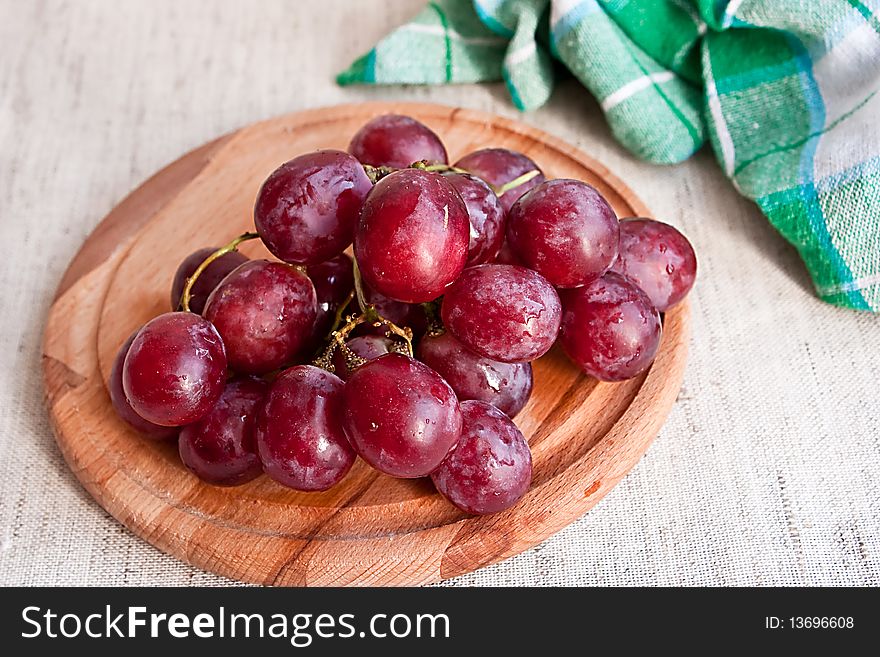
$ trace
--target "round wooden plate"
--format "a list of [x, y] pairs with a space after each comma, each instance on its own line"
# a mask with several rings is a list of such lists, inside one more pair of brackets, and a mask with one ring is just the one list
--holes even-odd
[[[466, 517], [436, 494], [428, 480], [396, 480], [376, 473], [359, 461], [343, 483], [325, 493], [296, 493], [263, 477], [234, 489], [203, 484], [180, 464], [174, 444], [160, 444], [140, 438], [113, 414], [105, 383], [115, 352], [131, 331], [167, 309], [170, 280], [178, 263], [197, 247], [219, 245], [252, 227], [252, 207], [260, 182], [281, 162], [316, 148], [345, 148], [351, 135], [372, 116], [389, 112], [409, 114], [426, 123], [442, 137], [452, 158], [488, 145], [514, 148], [534, 158], [549, 176], [579, 178], [599, 188], [621, 216], [650, 215], [635, 195], [590, 156], [536, 129], [486, 113], [423, 104], [375, 103], [309, 110], [252, 125], [201, 147], [160, 171], [116, 207], [89, 237], [64, 276], [48, 318], [43, 357], [46, 398], [57, 441], [72, 471], [100, 504], [135, 533], [161, 549], [195, 566], [247, 582], [278, 585], [421, 584], [456, 576], [516, 554], [539, 543], [589, 510], [634, 466], [658, 432], [678, 393], [685, 365], [689, 323], [687, 304], [666, 314], [663, 340], [655, 362], [648, 374], [621, 384], [598, 383], [580, 372], [556, 349], [534, 364], [535, 391], [529, 404], [516, 420], [531, 445], [534, 459], [534, 481], [524, 500], [506, 512], [486, 517]], [[242, 250], [250, 256], [266, 253], [252, 241]]]

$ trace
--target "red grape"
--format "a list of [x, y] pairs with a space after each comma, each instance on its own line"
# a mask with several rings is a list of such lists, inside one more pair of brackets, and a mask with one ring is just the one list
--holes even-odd
[[389, 114], [376, 117], [364, 125], [353, 137], [347, 151], [364, 164], [402, 168], [423, 160], [433, 163], [447, 163], [447, 153], [439, 137], [425, 125], [411, 117]]
[[580, 286], [598, 278], [610, 268], [617, 255], [619, 240], [619, 221], [607, 201], [591, 186], [576, 180], [558, 179], [548, 181], [533, 189], [519, 199], [508, 213], [507, 238], [512, 250], [524, 265], [537, 271], [555, 286], [566, 288]]
[[254, 211], [254, 218], [256, 229], [268, 249], [281, 260], [295, 264], [316, 264], [338, 255], [351, 243], [362, 204], [372, 185], [360, 163], [352, 156], [341, 151], [323, 150], [300, 156], [282, 165], [267, 178], [258, 193]]
[[463, 169], [485, 181], [497, 189], [530, 171], [536, 170], [540, 173], [530, 180], [508, 191], [500, 196], [499, 200], [505, 213], [509, 211], [514, 202], [527, 191], [544, 182], [545, 177], [536, 163], [526, 156], [518, 152], [501, 148], [487, 148], [470, 153], [459, 160], [454, 166]]
[[455, 506], [470, 514], [487, 514], [499, 512], [512, 507], [528, 491], [532, 474], [531, 452], [521, 432], [506, 415], [490, 404], [480, 401], [465, 401], [461, 403], [462, 423], [461, 439], [431, 476], [438, 491]]
[[[345, 343], [348, 349], [356, 355], [369, 361], [391, 352], [396, 340], [388, 337], [377, 335], [356, 336]], [[350, 372], [345, 354], [341, 348], [337, 348], [333, 356], [333, 364], [336, 375], [344, 381], [348, 379]]]
[[337, 312], [354, 288], [353, 265], [351, 258], [345, 254], [341, 254], [322, 263], [309, 266], [306, 271], [314, 286], [317, 300], [317, 313], [314, 325], [315, 338], [322, 339], [329, 333]]
[[620, 246], [618, 258], [611, 269], [630, 279], [644, 290], [659, 312], [663, 312], [680, 302], [688, 294], [695, 281], [697, 265], [695, 253], [688, 239], [672, 226], [652, 219], [627, 219], [620, 222]]
[[356, 456], [345, 435], [342, 425], [342, 396], [344, 384], [337, 376], [311, 365], [297, 365], [286, 370], [272, 383], [262, 410], [257, 419], [256, 436], [258, 450], [266, 474], [277, 482], [300, 491], [317, 491], [326, 490], [341, 480], [351, 468]]
[[120, 348], [114, 360], [108, 382], [108, 388], [112, 404], [118, 416], [132, 427], [147, 437], [158, 440], [176, 438], [178, 431], [176, 427], [161, 426], [148, 421], [143, 418], [135, 412], [125, 395], [122, 382], [123, 362], [138, 331], [134, 331]]
[[529, 269], [511, 265], [487, 264], [466, 269], [454, 284], [447, 289], [441, 309], [444, 326], [465, 346], [485, 357], [504, 362], [526, 362], [538, 358], [550, 349], [557, 337], [561, 316], [560, 300], [556, 291], [541, 275]]
[[460, 436], [461, 425], [459, 403], [452, 389], [438, 374], [425, 365], [402, 354], [387, 354], [360, 366], [349, 377], [344, 389], [344, 427], [351, 444], [362, 458], [373, 467], [389, 475], [406, 478], [426, 476], [437, 467]]
[[[207, 298], [216, 286], [233, 270], [248, 260], [246, 256], [237, 251], [224, 254], [215, 260], [202, 271], [190, 291], [189, 310], [200, 315], [203, 311]], [[191, 254], [180, 263], [172, 281], [171, 298], [171, 308], [176, 311], [179, 307], [182, 295], [187, 279], [193, 274], [200, 264], [216, 251], [218, 247], [210, 247], [200, 249]]]
[[289, 362], [308, 342], [312, 334], [316, 313], [316, 296], [314, 287], [307, 276], [288, 264], [263, 260], [250, 260], [228, 275], [208, 298], [204, 314], [217, 328], [226, 346], [230, 367], [237, 372], [259, 374], [271, 371]]
[[160, 315], [149, 322], [137, 333], [125, 358], [122, 375], [124, 393], [134, 411], [149, 422], [165, 426], [180, 426], [194, 422], [208, 413], [221, 395], [225, 384], [227, 360], [223, 342], [217, 330], [209, 321], [194, 313], [171, 312]]
[[442, 175], [415, 169], [403, 169], [387, 176], [378, 182], [365, 201], [355, 237], [354, 253], [364, 279], [374, 290], [395, 300], [413, 303], [430, 301], [441, 295], [446, 286], [458, 277], [466, 262], [469, 236], [469, 221], [466, 206], [453, 186]]
[[447, 173], [445, 177], [459, 193], [466, 205], [470, 224], [470, 237], [466, 267], [491, 261], [497, 254], [504, 238], [504, 211], [494, 191], [481, 179], [469, 174]]
[[419, 342], [416, 356], [443, 377], [453, 389], [460, 400], [478, 400], [490, 403], [512, 418], [525, 406], [531, 394], [533, 385], [532, 366], [528, 363], [507, 363], [488, 359], [469, 350], [448, 332], [437, 335], [427, 335]]
[[238, 485], [254, 479], [262, 473], [262, 466], [256, 451], [254, 434], [255, 418], [269, 386], [264, 382], [254, 378], [245, 378], [228, 382], [218, 401], [207, 415], [196, 422], [186, 426], [180, 431], [179, 452], [182, 462], [200, 479], [216, 485]]
[[563, 295], [564, 310], [560, 337], [563, 348], [572, 360], [588, 374], [600, 380], [619, 381], [634, 377], [649, 367], [657, 351], [661, 336], [661, 323], [659, 314], [647, 295], [634, 283], [614, 272], [610, 272], [584, 287], [565, 291]]

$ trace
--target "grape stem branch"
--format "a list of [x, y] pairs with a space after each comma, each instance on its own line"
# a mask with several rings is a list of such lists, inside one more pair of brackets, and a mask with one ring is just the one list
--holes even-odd
[[363, 167], [367, 176], [374, 185], [382, 178], [398, 170], [398, 169], [392, 167], [382, 166], [377, 167], [367, 164], [362, 164]]
[[361, 273], [356, 258], [353, 261], [353, 274], [355, 291], [359, 307], [361, 312], [365, 313], [369, 305], [366, 300]]
[[[327, 348], [315, 359], [314, 364], [330, 372], [334, 372], [333, 356], [337, 349], [343, 353], [349, 366], [354, 366], [362, 364], [362, 360], [347, 347], [346, 340], [349, 334], [360, 324], [369, 323], [376, 327], [384, 326], [389, 335], [397, 336], [404, 341], [406, 355], [413, 357], [413, 331], [408, 327], [401, 327], [380, 315], [376, 310], [375, 306], [367, 302], [360, 270], [355, 259], [353, 267], [355, 290], [338, 310], [330, 336]], [[360, 313], [349, 315], [344, 325], [340, 327], [344, 310], [351, 302], [355, 295], [357, 299]]]
[[180, 304], [181, 309], [186, 312], [190, 312], [190, 305], [192, 289], [199, 276], [206, 270], [208, 266], [222, 256], [232, 252], [237, 251], [239, 245], [246, 241], [258, 238], [258, 234], [254, 232], [246, 232], [236, 238], [224, 246], [216, 250], [203, 261], [186, 281], [182, 294]]
[[334, 333], [339, 329], [345, 316], [345, 311], [349, 306], [353, 300], [355, 295], [354, 291], [348, 293], [346, 298], [336, 311], [331, 328], [327, 336], [327, 339], [331, 339]]
[[[538, 176], [541, 172], [536, 169], [527, 172], [502, 185], [498, 186], [487, 183], [494, 192], [499, 197]], [[467, 170], [447, 164], [431, 164], [427, 161], [423, 160], [413, 163], [408, 167], [429, 172], [439, 173], [450, 172], [473, 175]], [[378, 167], [367, 164], [362, 165], [369, 179], [375, 184], [384, 177], [401, 169], [385, 166]]]
[[495, 191], [496, 195], [500, 197], [510, 190], [514, 189], [531, 180], [541, 173], [537, 170], [531, 170], [500, 186], [492, 186], [493, 191]]

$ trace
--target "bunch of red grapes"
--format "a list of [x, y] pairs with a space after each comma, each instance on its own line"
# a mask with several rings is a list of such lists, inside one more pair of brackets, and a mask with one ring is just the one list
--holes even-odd
[[[262, 474], [298, 491], [325, 491], [346, 476], [358, 456], [379, 471], [398, 478], [431, 477], [438, 491], [458, 508], [475, 515], [497, 512], [513, 506], [530, 487], [532, 464], [528, 444], [512, 419], [526, 404], [533, 388], [532, 364], [557, 342], [585, 373], [608, 382], [637, 376], [651, 364], [661, 337], [661, 313], [682, 300], [695, 282], [696, 262], [691, 244], [674, 227], [649, 219], [620, 220], [596, 188], [574, 179], [547, 180], [537, 165], [522, 153], [496, 148], [475, 151], [450, 166], [443, 143], [428, 127], [406, 116], [385, 115], [368, 122], [352, 139], [348, 151], [324, 150], [296, 157], [271, 173], [258, 192], [254, 213], [256, 232], [243, 234], [224, 247], [197, 250], [181, 263], [172, 282], [171, 311], [149, 321], [122, 345], [113, 367], [109, 390], [118, 415], [144, 434], [157, 439], [179, 437], [180, 459], [199, 478], [216, 485], [242, 484]], [[279, 260], [249, 260], [236, 250], [241, 241], [259, 238]], [[344, 252], [353, 244], [354, 260]]]

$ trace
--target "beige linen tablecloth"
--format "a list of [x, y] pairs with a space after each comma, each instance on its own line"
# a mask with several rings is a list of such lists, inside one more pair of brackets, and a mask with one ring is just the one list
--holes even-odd
[[[221, 585], [229, 581], [177, 562], [131, 534], [92, 501], [69, 472], [54, 443], [41, 397], [40, 342], [48, 306], [65, 266], [94, 226], [123, 196], [159, 168], [201, 143], [255, 120], [303, 108], [361, 100], [390, 99], [430, 101], [517, 116], [500, 85], [417, 88], [337, 88], [332, 77], [390, 29], [418, 12], [423, 0], [323, 0], [319, 3], [279, 0], [248, 3], [232, 0], [90, 1], [26, 3], [0, 0], [0, 309], [0, 584]], [[565, 82], [544, 109], [521, 117], [589, 152], [629, 183], [658, 216], [682, 228], [697, 247], [701, 272], [694, 295], [691, 354], [683, 390], [661, 434], [642, 462], [596, 509], [542, 545], [508, 561], [450, 582], [454, 585], [719, 585], [880, 584], [880, 317], [832, 308], [814, 299], [797, 254], [776, 235], [753, 205], [737, 196], [707, 151], [680, 167], [660, 168], [636, 161], [613, 142], [596, 103], [574, 82]]]

